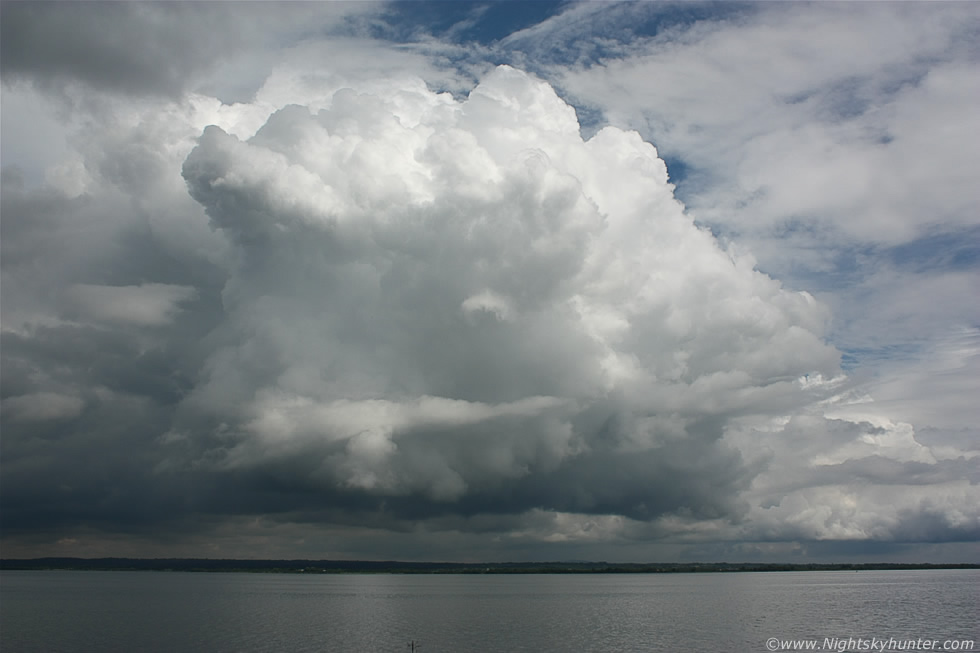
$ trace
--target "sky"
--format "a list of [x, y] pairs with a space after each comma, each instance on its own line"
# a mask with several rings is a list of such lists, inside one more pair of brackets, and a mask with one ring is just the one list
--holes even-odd
[[980, 562], [980, 147], [980, 6], [974, 3], [420, 2], [1, 3], [0, 192], [0, 551], [4, 557], [79, 556], [501, 561]]

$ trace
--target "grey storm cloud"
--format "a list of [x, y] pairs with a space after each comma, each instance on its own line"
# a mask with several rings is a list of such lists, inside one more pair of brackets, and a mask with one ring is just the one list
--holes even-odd
[[200, 69], [212, 63], [216, 57], [235, 45], [228, 32], [217, 28], [223, 24], [223, 11], [207, 11], [207, 6], [186, 3], [48, 2], [4, 2], [2, 28], [2, 71], [5, 78], [20, 77], [62, 81], [77, 80], [102, 88], [123, 92], [172, 94], [179, 93]]
[[[651, 519], [677, 512], [709, 519], [735, 517], [745, 508], [736, 499], [760, 468], [721, 441], [727, 419], [740, 414], [793, 409], [814, 399], [797, 381], [802, 375], [836, 373], [838, 353], [820, 339], [825, 312], [811, 297], [788, 291], [715, 243], [674, 201], [663, 162], [637, 135], [610, 128], [583, 142], [573, 110], [543, 82], [503, 66], [460, 102], [414, 83], [375, 94], [338, 89], [325, 109], [285, 106], [245, 141], [210, 125], [182, 164], [186, 187], [230, 246], [220, 265], [227, 275], [217, 295], [203, 277], [162, 278], [168, 243], [138, 230], [120, 241], [101, 237], [91, 248], [118, 271], [94, 275], [90, 261], [60, 260], [47, 274], [59, 277], [55, 323], [4, 334], [5, 502], [59, 506], [48, 510], [7, 510], [5, 527], [118, 519], [136, 528], [133, 513], [262, 513], [362, 521], [383, 508], [392, 520], [551, 511]], [[9, 184], [4, 229], [38, 248], [34, 256], [11, 256], [6, 277], [44, 297], [30, 271], [49, 243], [40, 232], [72, 233], [56, 208], [92, 200], [49, 197]], [[102, 174], [118, 187], [152, 195], [159, 160], [140, 178]], [[65, 482], [54, 488], [30, 475], [39, 466]], [[75, 456], [55, 459], [43, 445], [52, 439]], [[125, 271], [137, 253], [144, 263], [139, 284]], [[48, 223], [26, 220], [48, 206]]]
[[[268, 74], [266, 50], [315, 35], [353, 30], [358, 16], [380, 11], [381, 4], [371, 3], [140, 2], [89, 1], [83, 2], [41, 0], [34, 2], [4, 2], [0, 30], [0, 69], [6, 81], [25, 79], [52, 87], [81, 83], [98, 90], [134, 96], [178, 97], [207, 80], [207, 74], [219, 70], [224, 78], [218, 87], [226, 93], [238, 94], [254, 92], [256, 70]], [[246, 60], [247, 66], [238, 65], [235, 60]]]
[[[212, 5], [98, 5], [78, 13], [79, 31], [32, 58], [28, 41], [6, 42], [11, 25], [55, 39], [77, 10], [4, 4], [4, 78], [71, 79], [114, 93], [122, 89], [143, 96], [100, 105], [106, 113], [75, 115], [67, 158], [37, 188], [5, 168], [2, 198], [2, 484], [4, 537], [55, 537], [94, 532], [185, 543], [193, 551], [209, 538], [341, 536], [355, 554], [427, 556], [426, 545], [448, 557], [490, 535], [527, 551], [543, 543], [645, 543], [675, 536], [692, 543], [852, 539], [958, 541], [976, 535], [976, 485], [962, 447], [923, 446], [910, 426], [879, 417], [829, 419], [826, 410], [855, 397], [825, 332], [831, 315], [822, 303], [760, 272], [752, 256], [723, 245], [676, 201], [663, 159], [638, 133], [607, 127], [584, 139], [574, 110], [545, 82], [506, 65], [495, 69], [466, 95], [436, 92], [416, 77], [281, 68], [245, 104], [187, 92], [178, 102], [158, 99], [194, 86], [183, 72], [211, 67], [212, 45], [197, 44], [152, 68], [153, 47], [172, 48], [192, 9], [206, 33]], [[97, 47], [81, 44], [114, 20], [118, 10], [132, 28]], [[416, 534], [400, 550], [377, 533]], [[114, 61], [136, 38], [147, 45], [128, 61]]]

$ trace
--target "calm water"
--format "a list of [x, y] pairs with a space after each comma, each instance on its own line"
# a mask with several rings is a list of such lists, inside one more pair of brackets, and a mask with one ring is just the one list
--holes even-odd
[[151, 572], [4, 571], [0, 578], [0, 649], [5, 653], [25, 651], [405, 651], [410, 639], [422, 643], [421, 653], [477, 651], [764, 651], [766, 638], [879, 637], [979, 640], [980, 571], [803, 572], [652, 575], [305, 575]]

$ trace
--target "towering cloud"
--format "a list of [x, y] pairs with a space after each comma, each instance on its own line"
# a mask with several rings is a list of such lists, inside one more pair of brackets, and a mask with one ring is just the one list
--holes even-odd
[[[807, 294], [787, 291], [696, 226], [673, 196], [663, 161], [638, 135], [609, 127], [583, 142], [574, 111], [547, 84], [502, 65], [461, 101], [414, 84], [371, 93], [337, 89], [324, 109], [284, 106], [246, 141], [210, 125], [182, 168], [191, 194], [234, 247], [234, 267], [221, 295], [224, 313], [200, 382], [182, 405], [179, 445], [222, 472], [276, 468], [284, 482], [335, 502], [394, 507], [395, 516], [546, 510], [653, 518], [670, 512], [709, 518], [736, 515], [738, 494], [755, 474], [721, 439], [732, 416], [794, 412], [815, 399], [800, 379], [837, 374], [838, 353], [820, 339], [826, 312]], [[211, 431], [206, 443], [188, 444], [202, 429]]]

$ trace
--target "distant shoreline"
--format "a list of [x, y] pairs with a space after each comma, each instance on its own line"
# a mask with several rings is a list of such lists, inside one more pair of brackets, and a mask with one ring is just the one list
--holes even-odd
[[165, 559], [110, 558], [47, 558], [0, 560], [0, 570], [159, 571], [203, 572], [342, 574], [363, 573], [402, 574], [531, 574], [690, 573], [775, 572], [784, 571], [857, 571], [894, 570], [980, 569], [980, 563], [729, 563], [618, 563], [596, 562], [526, 562], [480, 563], [310, 560]]

